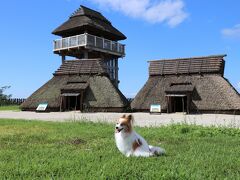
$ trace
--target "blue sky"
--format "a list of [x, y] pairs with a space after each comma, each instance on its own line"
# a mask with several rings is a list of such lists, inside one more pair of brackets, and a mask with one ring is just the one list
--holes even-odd
[[0, 21], [1, 27], [0, 60], [1, 64], [0, 77], [0, 86], [10, 85], [11, 87], [6, 93], [11, 94], [15, 97], [27, 97], [51, 78], [53, 72], [61, 65], [61, 57], [52, 53], [52, 41], [58, 37], [50, 34], [55, 28], [68, 19], [69, 15], [78, 8], [81, 4], [99, 11], [112, 22], [112, 24], [127, 36], [127, 40], [121, 42], [126, 44], [126, 57], [120, 60], [120, 70], [119, 74], [120, 80], [120, 90], [128, 97], [132, 97], [137, 93], [147, 80], [148, 76], [148, 60], [168, 58], [199, 56], [218, 54], [227, 54], [225, 70], [225, 76], [239, 92], [240, 90], [240, 1], [238, 0], [203, 0], [199, 1], [185, 0], [78, 0], [41, 0], [36, 1], [28, 0], [9, 0], [1, 2]]

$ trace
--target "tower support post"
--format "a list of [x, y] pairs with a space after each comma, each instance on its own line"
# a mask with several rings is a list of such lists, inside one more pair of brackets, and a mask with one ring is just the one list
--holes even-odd
[[66, 59], [65, 55], [61, 55], [62, 61], [62, 65], [64, 63]]

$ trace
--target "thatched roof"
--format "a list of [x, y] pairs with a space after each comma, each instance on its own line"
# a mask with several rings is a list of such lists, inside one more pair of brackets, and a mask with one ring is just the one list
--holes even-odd
[[210, 73], [219, 74], [223, 75], [224, 71], [224, 66], [225, 62], [223, 58], [227, 55], [215, 55], [213, 56], [193, 57], [188, 58], [168, 59], [150, 61], [149, 71], [149, 75], [169, 75], [190, 74], [205, 74]]
[[150, 76], [143, 88], [139, 91], [131, 105], [133, 109], [142, 111], [145, 110], [149, 110], [151, 104], [161, 104], [162, 109], [166, 111], [167, 107], [167, 103], [165, 95], [167, 90], [171, 87], [171, 83], [187, 82], [191, 82], [193, 87], [195, 87], [193, 93], [191, 108], [193, 112], [210, 111], [214, 112], [223, 111], [240, 111], [240, 96], [238, 93], [230, 84], [226, 79], [218, 75], [205, 74], [207, 75], [191, 75], [169, 76]]
[[219, 55], [217, 56], [213, 56], [189, 58], [183, 58], [168, 60], [150, 61], [149, 74], [149, 79], [140, 91], [139, 91], [131, 105], [132, 109], [139, 111], [148, 111], [151, 104], [161, 104], [162, 110], [166, 112], [167, 108], [167, 104], [166, 95], [178, 93], [176, 94], [192, 93], [192, 101], [190, 107], [190, 112], [227, 112], [240, 113], [240, 95], [229, 82], [228, 80], [223, 77], [224, 67], [224, 62], [223, 57], [226, 55]]
[[79, 60], [72, 60], [64, 61], [64, 62], [57, 71], [55, 71], [54, 75], [65, 75], [88, 74], [92, 75], [94, 74], [105, 75], [107, 74], [107, 70], [105, 65], [101, 59], [83, 59]]
[[62, 87], [61, 91], [62, 90], [68, 91], [73, 90], [84, 90], [88, 88], [89, 84], [87, 82], [83, 82], [79, 81], [81, 82], [73, 81], [75, 82], [68, 81], [66, 85]]
[[64, 89], [66, 90], [71, 89], [71, 90], [78, 89], [87, 88], [84, 94], [84, 98], [83, 100], [85, 105], [90, 108], [94, 108], [99, 109], [102, 111], [107, 111], [112, 108], [119, 109], [123, 109], [128, 106], [128, 101], [120, 91], [115, 87], [111, 81], [107, 76], [97, 75], [63, 75], [59, 76], [55, 76], [30, 96], [20, 107], [24, 110], [35, 110], [39, 103], [48, 102], [48, 109], [58, 111], [60, 110], [60, 104], [61, 90]]
[[79, 6], [81, 7], [73, 13], [67, 21], [53, 31], [52, 33], [63, 37], [81, 34], [87, 31], [89, 33], [98, 36], [103, 36], [108, 39], [113, 40], [122, 40], [126, 39], [126, 36], [119, 31], [114, 27], [112, 26], [111, 22], [106, 19], [102, 14], [98, 12], [83, 6]]
[[191, 83], [187, 82], [186, 83], [184, 82], [182, 83], [174, 83], [170, 84], [170, 86], [165, 89], [165, 92], [168, 93], [172, 94], [173, 93], [181, 93], [192, 92], [194, 89], [194, 87]]

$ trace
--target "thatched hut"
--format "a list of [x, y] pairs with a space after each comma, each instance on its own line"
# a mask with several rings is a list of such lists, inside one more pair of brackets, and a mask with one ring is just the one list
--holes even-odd
[[240, 114], [240, 96], [239, 94], [224, 76], [224, 67], [225, 63], [224, 59], [225, 55], [215, 55], [217, 56], [198, 57], [150, 61], [149, 72], [149, 77], [143, 88], [139, 91], [131, 105], [132, 109], [136, 111], [149, 111], [151, 104], [160, 104], [161, 106], [162, 112], [166, 112], [170, 113], [175, 112], [200, 113], [223, 113]]
[[52, 111], [79, 110], [82, 111], [108, 111], [121, 112], [125, 110], [128, 105], [128, 101], [115, 85], [114, 85], [110, 79], [105, 66], [102, 60], [98, 59], [88, 59], [86, 60], [77, 60], [65, 61], [60, 67], [54, 74], [53, 78], [41, 87], [28, 98], [21, 106], [22, 110], [31, 110], [35, 111], [37, 107], [40, 103], [48, 103], [47, 111]]

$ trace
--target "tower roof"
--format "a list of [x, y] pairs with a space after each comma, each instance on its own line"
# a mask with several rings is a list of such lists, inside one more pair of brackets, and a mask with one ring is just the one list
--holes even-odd
[[53, 31], [52, 33], [56, 35], [62, 36], [64, 37], [78, 34], [83, 33], [86, 31], [95, 35], [103, 36], [106, 38], [113, 40], [122, 40], [126, 39], [126, 36], [119, 31], [114, 27], [112, 26], [111, 22], [104, 17], [101, 13], [88, 8], [81, 5], [79, 9], [78, 9], [71, 15], [69, 19]]

